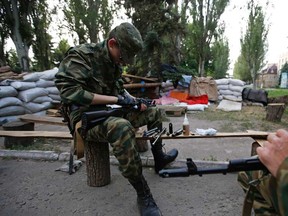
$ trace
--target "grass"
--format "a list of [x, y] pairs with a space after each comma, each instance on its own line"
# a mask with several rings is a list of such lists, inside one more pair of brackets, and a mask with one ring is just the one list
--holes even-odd
[[193, 113], [193, 117], [201, 120], [208, 120], [212, 122], [217, 121], [218, 126], [217, 127], [218, 131], [225, 132], [242, 132], [248, 130], [270, 131], [274, 131], [280, 128], [284, 128], [288, 129], [288, 113], [287, 108], [282, 117], [280, 122], [271, 122], [266, 120], [266, 107], [254, 106], [243, 106], [241, 111], [233, 112], [227, 112], [220, 110], [216, 109], [217, 105], [212, 105], [203, 112]]
[[266, 90], [268, 93], [268, 98], [275, 97], [283, 96], [288, 95], [288, 89], [268, 89]]

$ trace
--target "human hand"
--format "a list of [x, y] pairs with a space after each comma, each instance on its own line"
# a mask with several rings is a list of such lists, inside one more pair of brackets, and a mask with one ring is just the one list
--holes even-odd
[[125, 106], [130, 105], [132, 106], [137, 104], [139, 103], [135, 100], [136, 99], [127, 95], [118, 95], [117, 98], [118, 98], [117, 103], [119, 105]]
[[258, 147], [256, 150], [260, 160], [268, 169], [274, 177], [276, 177], [279, 167], [288, 156], [288, 131], [287, 131], [283, 129], [279, 129], [274, 133], [269, 134], [267, 138], [267, 141], [265, 141], [263, 147]]

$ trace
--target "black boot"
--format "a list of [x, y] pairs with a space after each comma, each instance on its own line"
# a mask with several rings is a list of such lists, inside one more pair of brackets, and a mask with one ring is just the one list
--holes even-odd
[[162, 214], [160, 210], [156, 204], [150, 191], [150, 189], [143, 175], [139, 181], [132, 183], [134, 182], [130, 182], [135, 189], [137, 193], [137, 202], [138, 206], [141, 216], [162, 216]]
[[175, 160], [178, 155], [178, 151], [177, 149], [173, 149], [168, 152], [167, 153], [167, 154], [162, 151], [162, 146], [161, 142], [159, 142], [155, 144], [151, 147], [151, 149], [154, 159], [155, 166], [154, 164], [155, 172], [158, 173], [162, 169], [168, 164]]

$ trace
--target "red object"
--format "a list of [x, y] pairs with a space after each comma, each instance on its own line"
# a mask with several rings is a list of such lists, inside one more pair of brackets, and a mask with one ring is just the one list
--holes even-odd
[[184, 100], [180, 100], [180, 102], [184, 102], [190, 105], [197, 104], [208, 104], [208, 95], [203, 95], [199, 96], [189, 96]]

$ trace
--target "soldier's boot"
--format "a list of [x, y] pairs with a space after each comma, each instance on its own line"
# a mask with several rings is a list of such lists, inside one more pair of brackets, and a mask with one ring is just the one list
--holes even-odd
[[150, 191], [150, 189], [143, 175], [142, 175], [140, 180], [136, 182], [130, 182], [135, 189], [137, 193], [137, 202], [138, 206], [141, 216], [162, 216], [162, 214], [160, 210], [156, 204], [154, 199]]
[[156, 142], [156, 144], [152, 145], [151, 149], [154, 159], [154, 168], [156, 173], [160, 173], [158, 172], [165, 167], [168, 164], [174, 161], [178, 155], [178, 151], [177, 149], [173, 149], [169, 151], [166, 153], [163, 152], [162, 147], [162, 142]]

